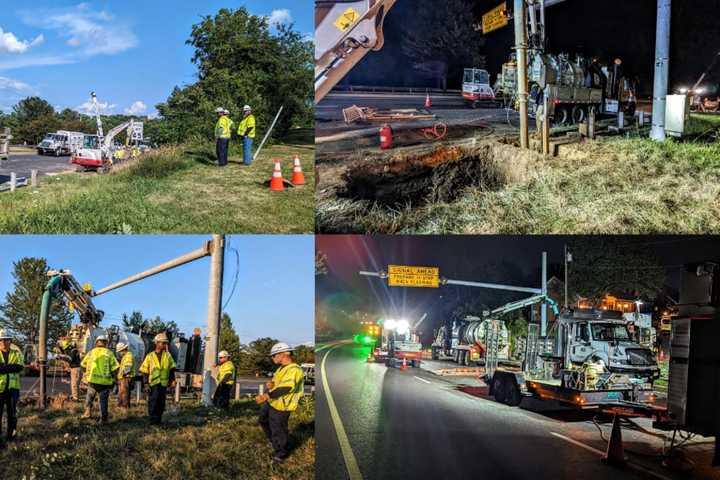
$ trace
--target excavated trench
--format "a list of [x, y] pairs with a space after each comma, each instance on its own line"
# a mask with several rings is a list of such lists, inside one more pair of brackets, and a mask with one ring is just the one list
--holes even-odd
[[525, 177], [528, 161], [519, 162], [522, 167], [518, 169], [514, 163], [508, 163], [508, 149], [517, 150], [510, 146], [496, 143], [469, 148], [454, 146], [439, 147], [429, 153], [409, 155], [398, 154], [380, 162], [363, 162], [350, 167], [343, 175], [344, 187], [337, 193], [342, 197], [358, 200], [371, 200], [385, 206], [395, 207], [409, 204], [416, 205], [438, 202], [450, 202], [461, 196], [467, 187], [475, 187], [489, 191], [500, 189], [510, 182], [518, 181]]

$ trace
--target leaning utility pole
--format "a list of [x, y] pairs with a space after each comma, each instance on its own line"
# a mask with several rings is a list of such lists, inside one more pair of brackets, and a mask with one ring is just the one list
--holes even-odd
[[212, 242], [210, 278], [208, 296], [208, 318], [205, 342], [205, 348], [203, 370], [203, 379], [202, 402], [206, 407], [212, 405], [212, 397], [216, 386], [212, 371], [216, 363], [219, 343], [220, 321], [222, 294], [225, 235], [214, 234]]
[[525, 0], [515, 0], [514, 5], [514, 13], [515, 42], [517, 71], [517, 88], [519, 104], [520, 126], [520, 147], [527, 150], [529, 144], [528, 119], [528, 90], [527, 67], [527, 43], [526, 18], [527, 17]]
[[666, 100], [668, 86], [669, 64], [670, 33], [671, 27], [671, 0], [657, 0], [657, 10], [656, 43], [653, 100], [652, 115], [652, 126], [650, 134], [651, 139], [660, 141], [664, 141], [666, 137], [665, 132], [665, 122]]

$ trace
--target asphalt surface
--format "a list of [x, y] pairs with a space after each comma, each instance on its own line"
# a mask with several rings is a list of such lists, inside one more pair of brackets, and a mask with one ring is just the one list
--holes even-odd
[[[346, 344], [321, 350], [316, 365], [325, 364], [324, 374], [362, 477], [367, 479], [428, 478], [479, 478], [628, 479], [648, 477], [645, 468], [616, 469], [599, 461], [607, 446], [591, 419], [594, 414], [550, 411], [555, 406], [524, 398], [522, 408], [507, 407], [487, 397], [471, 395], [457, 388], [462, 384], [481, 385], [472, 378], [439, 377], [422, 369], [387, 369], [384, 365], [365, 362], [369, 349]], [[317, 456], [316, 475], [317, 480], [349, 478], [348, 472], [322, 380], [318, 380], [316, 427]], [[626, 451], [632, 448], [650, 457], [658, 446], [657, 440], [648, 441], [645, 434], [623, 431]], [[607, 424], [602, 427], [607, 439], [610, 430]], [[654, 478], [672, 478], [662, 475]]]
[[[321, 136], [335, 134], [339, 132], [357, 130], [368, 128], [368, 124], [355, 123], [350, 125], [345, 124], [343, 119], [342, 110], [353, 105], [364, 107], [370, 107], [381, 110], [398, 109], [417, 109], [424, 110], [425, 94], [387, 93], [348, 93], [336, 92], [328, 95], [315, 107], [316, 129], [316, 136]], [[429, 111], [437, 116], [436, 121], [441, 121], [449, 125], [486, 123], [496, 125], [506, 125], [512, 129], [512, 125], [518, 125], [517, 114], [513, 112], [508, 112], [503, 108], [471, 108], [459, 93], [431, 95], [432, 106]], [[419, 125], [423, 122], [414, 122]], [[401, 122], [411, 124], [413, 122]]]
[[69, 163], [71, 157], [67, 156], [56, 157], [50, 156], [42, 156], [30, 153], [12, 153], [12, 146], [11, 152], [8, 160], [3, 160], [0, 164], [0, 184], [10, 180], [10, 173], [15, 172], [18, 177], [27, 177], [29, 181], [33, 169], [38, 170], [38, 176], [61, 173], [68, 171], [75, 171], [75, 167]]

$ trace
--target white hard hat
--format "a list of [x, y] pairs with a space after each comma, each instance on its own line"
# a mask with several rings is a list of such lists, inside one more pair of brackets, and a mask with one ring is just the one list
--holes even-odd
[[220, 351], [218, 355], [219, 358], [227, 358], [229, 357], [229, 353], [228, 352], [223, 350], [224, 351]]
[[128, 349], [128, 345], [122, 342], [119, 342], [116, 346], [116, 352], [120, 352], [124, 350]]
[[158, 333], [154, 338], [154, 342], [156, 343], [161, 342], [168, 343], [169, 341], [167, 335], [164, 333]]
[[279, 353], [286, 352], [290, 352], [295, 350], [294, 348], [283, 342], [279, 342], [272, 346], [270, 353], [270, 356], [273, 356]]
[[250, 111], [252, 110], [250, 106], [248, 105], [246, 105], [243, 107], [243, 111]]
[[9, 340], [12, 338], [9, 334], [6, 329], [0, 329], [0, 340]]
[[215, 109], [215, 113], [225, 113], [226, 111], [223, 107], [219, 107]]
[[223, 112], [224, 114], [229, 115], [230, 113], [231, 112], [227, 109], [224, 109]]
[[99, 341], [107, 342], [108, 340], [108, 339], [106, 335], [101, 335], [96, 338], [96, 342], [101, 342]]

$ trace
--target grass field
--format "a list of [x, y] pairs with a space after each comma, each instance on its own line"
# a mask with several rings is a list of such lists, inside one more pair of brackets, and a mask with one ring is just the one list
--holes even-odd
[[425, 233], [538, 233], [597, 233], [612, 234], [691, 233], [704, 234], [720, 232], [720, 117], [694, 114], [690, 129], [692, 139], [657, 143], [641, 137], [611, 137], [562, 147], [560, 156], [553, 158], [530, 154], [525, 159], [518, 149], [516, 159], [503, 159], [502, 170], [512, 170], [522, 163], [523, 173], [500, 185], [468, 187], [451, 202], [436, 201], [388, 208], [372, 202], [338, 198], [320, 198], [316, 222], [318, 230], [328, 232]]
[[114, 479], [133, 480], [141, 478], [229, 480], [242, 478], [249, 480], [314, 479], [315, 446], [314, 433], [314, 400], [308, 396], [303, 399], [299, 408], [290, 418], [290, 458], [281, 465], [271, 464], [271, 446], [257, 423], [258, 407], [251, 398], [232, 402], [229, 413], [197, 406], [197, 401], [184, 401], [176, 414], [166, 412], [162, 427], [150, 426], [145, 416], [145, 406], [134, 406], [127, 417], [117, 411], [111, 399], [111, 419], [109, 425], [99, 426], [96, 420], [81, 420], [81, 404], [65, 405], [64, 410], [50, 409], [43, 413], [32, 409], [20, 410], [18, 439], [0, 452], [0, 477], [7, 479], [43, 480], [50, 479]]
[[[311, 233], [314, 228], [314, 146], [313, 131], [306, 130], [291, 143], [267, 147], [250, 167], [241, 166], [241, 154], [233, 148], [228, 166], [222, 169], [215, 166], [214, 144], [162, 148], [110, 174], [100, 175], [94, 173], [68, 174], [43, 178], [37, 192], [25, 186], [12, 193], [0, 194], [0, 233], [203, 233], [212, 232], [235, 233]], [[295, 154], [300, 156], [307, 185], [288, 189], [284, 192], [271, 192], [265, 184], [271, 177], [274, 157], [282, 160], [283, 178], [290, 180], [292, 172], [292, 159]]]

